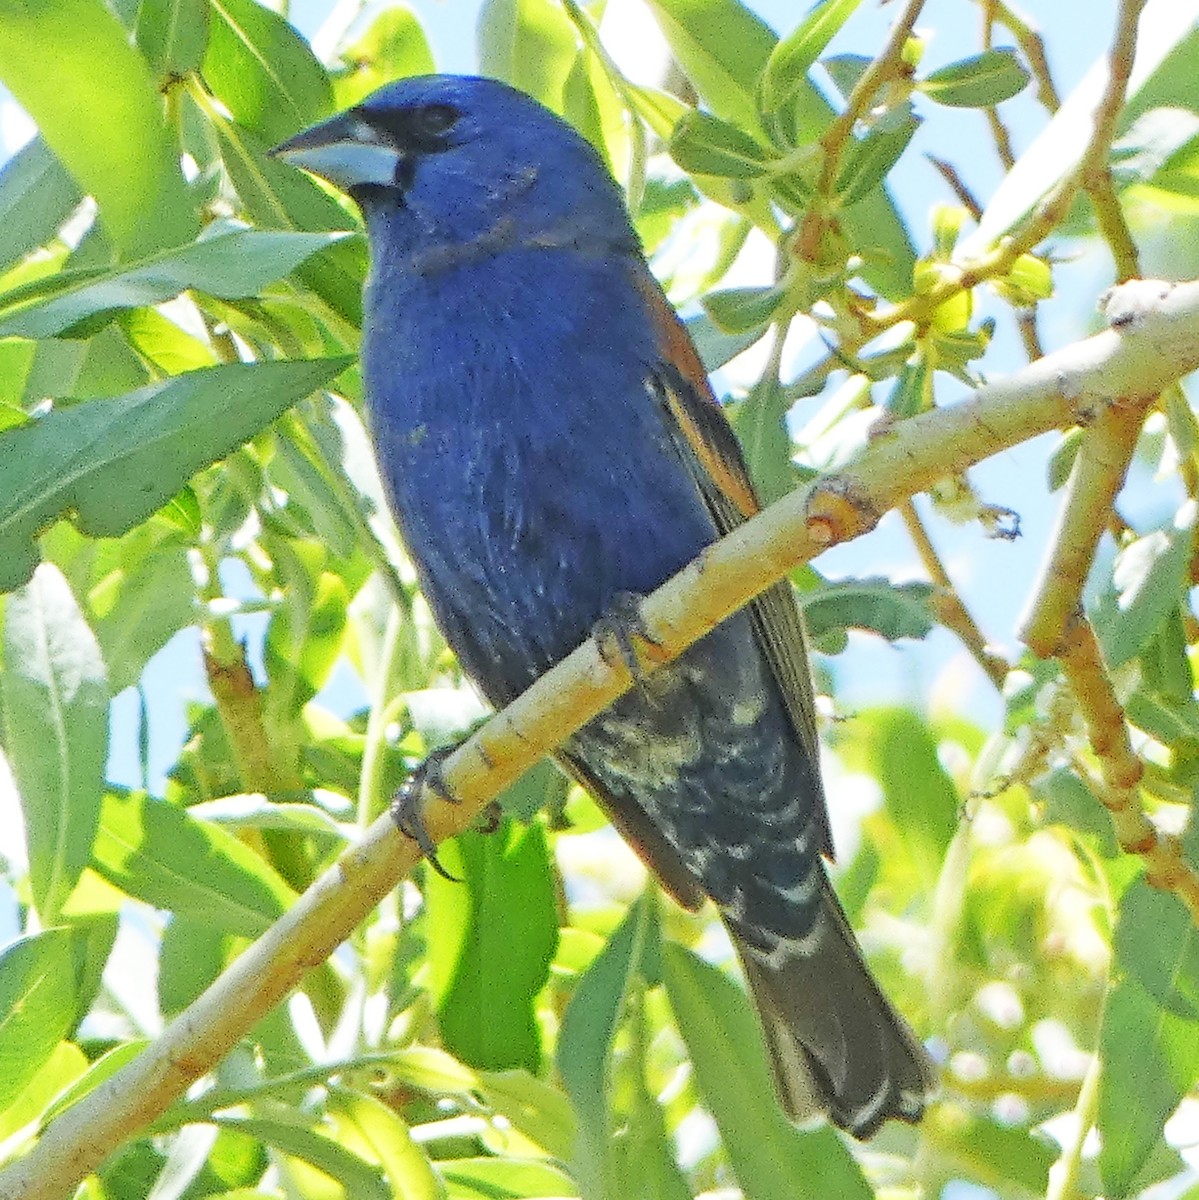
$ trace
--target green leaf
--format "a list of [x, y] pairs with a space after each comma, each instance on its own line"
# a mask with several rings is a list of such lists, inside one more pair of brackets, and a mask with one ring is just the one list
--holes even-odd
[[1193, 546], [1195, 524], [1199, 509], [1193, 501], [1188, 501], [1179, 509], [1170, 525], [1139, 538], [1122, 549], [1116, 558], [1112, 578], [1116, 603], [1104, 605], [1096, 615], [1097, 631], [1109, 665], [1114, 668], [1134, 658], [1155, 636], [1182, 596]]
[[807, 84], [807, 73], [848, 18], [858, 7], [860, 0], [819, 0], [799, 25], [775, 46], [761, 75], [758, 88], [759, 102], [764, 112], [776, 112], [791, 100], [798, 89]]
[[577, 1135], [577, 1122], [569, 1101], [560, 1088], [519, 1069], [500, 1072], [479, 1072], [477, 1092], [488, 1107], [508, 1120], [518, 1131], [541, 1147], [552, 1157], [567, 1162], [573, 1152]]
[[1164, 1010], [1191, 1021], [1199, 1021], [1199, 935], [1186, 909], [1176, 896], [1151, 887], [1141, 877], [1122, 896], [1114, 943], [1117, 959], [1130, 976], [1138, 981]]
[[350, 107], [378, 88], [395, 79], [435, 72], [435, 62], [422, 26], [412, 11], [404, 5], [386, 7], [357, 41], [339, 50], [339, 57], [348, 65], [346, 70], [335, 75], [333, 84], [338, 110]]
[[448, 1185], [448, 1200], [524, 1200], [528, 1198], [550, 1198], [566, 1200], [579, 1196], [579, 1189], [568, 1176], [550, 1163], [543, 1160], [507, 1158], [456, 1158], [439, 1164], [439, 1173]]
[[1084, 440], [1084, 431], [1080, 428], [1073, 428], [1064, 434], [1051, 453], [1047, 468], [1048, 486], [1051, 491], [1057, 491], [1067, 482]]
[[67, 270], [0, 294], [0, 337], [14, 336], [42, 338], [60, 335], [99, 313], [159, 304], [192, 287], [224, 299], [257, 295], [266, 285], [290, 273], [314, 253], [342, 237], [336, 233], [300, 233], [234, 229], [222, 231], [142, 261], [109, 270]]
[[442, 1192], [437, 1176], [424, 1152], [414, 1143], [409, 1127], [395, 1111], [376, 1097], [342, 1088], [330, 1089], [328, 1101], [329, 1110], [336, 1120], [343, 1142], [346, 1126], [353, 1132], [355, 1143], [369, 1147], [381, 1165], [393, 1195], [408, 1200], [441, 1200]]
[[1023, 90], [1031, 77], [1012, 48], [986, 51], [935, 70], [917, 85], [918, 89], [937, 103], [948, 106], [980, 108], [993, 106], [1013, 97]]
[[960, 1178], [967, 1179], [982, 1192], [994, 1195], [1045, 1195], [1047, 1188], [1049, 1171], [1055, 1160], [1054, 1148], [1039, 1130], [1007, 1125], [990, 1115], [981, 1115], [959, 1107], [950, 1114], [936, 1108], [926, 1115], [928, 1138], [939, 1146], [954, 1163]]
[[1033, 790], [1034, 797], [1045, 804], [1045, 818], [1047, 822], [1063, 824], [1074, 831], [1093, 834], [1098, 844], [1099, 851], [1105, 858], [1114, 858], [1120, 851], [1111, 814], [1080, 778], [1067, 768], [1059, 768], [1036, 780]]
[[843, 165], [834, 187], [844, 207], [850, 207], [865, 199], [878, 188], [904, 151], [921, 123], [911, 113], [900, 116], [893, 122], [881, 123], [864, 138], [855, 141]]
[[769, 168], [767, 150], [751, 137], [736, 127], [706, 113], [692, 109], [676, 125], [670, 140], [670, 152], [676, 163], [686, 172], [734, 178], [752, 178], [764, 174]]
[[0, 591], [18, 587], [31, 575], [38, 558], [33, 539], [44, 526], [72, 509], [81, 532], [93, 537], [120, 536], [173, 497], [195, 472], [230, 453], [291, 405], [338, 374], [351, 360], [341, 358], [291, 362], [233, 364], [195, 372], [118, 397], [55, 410], [40, 419], [0, 435]]
[[816, 640], [831, 632], [858, 629], [876, 633], [889, 641], [905, 638], [923, 639], [932, 631], [934, 620], [930, 606], [933, 590], [929, 583], [893, 584], [883, 576], [828, 582], [817, 591], [803, 594], [801, 600], [808, 632]]
[[756, 488], [764, 503], [769, 504], [791, 491], [798, 479], [792, 459], [792, 444], [785, 425], [785, 416], [792, 403], [783, 388], [769, 377], [764, 377], [751, 391], [744, 401], [737, 406], [733, 414], [732, 423], [743, 448], [750, 473]]
[[544, 828], [539, 821], [524, 827], [508, 819], [497, 832], [488, 835], [469, 831], [439, 853], [448, 872], [465, 878], [465, 887], [431, 874], [427, 883], [428, 927], [432, 981], [443, 1044], [463, 1062], [482, 1069], [524, 1068], [535, 1073], [540, 1067], [541, 1043], [533, 1002], [546, 980], [557, 942], [558, 919]]
[[[262, 229], [351, 230], [356, 226], [356, 217], [299, 170], [265, 154], [271, 143], [232, 123], [220, 121], [212, 125], [225, 167], [247, 214]], [[365, 240], [353, 237], [337, 243], [318, 253], [298, 269], [297, 276], [352, 326], [360, 325], [362, 289], [366, 268]]]
[[[1095, 106], [1108, 82], [1107, 59], [1098, 60], [990, 196], [976, 230], [963, 243], [958, 254], [964, 261], [984, 253], [1002, 236], [1012, 230], [1058, 182], [1075, 169], [1092, 136]], [[1194, 82], [1199, 64], [1199, 0], [1167, 0], [1147, 5], [1139, 23], [1136, 54], [1128, 87], [1128, 102], [1120, 113], [1119, 132], [1124, 132], [1144, 112], [1152, 108], [1175, 105], [1190, 110], [1194, 108]]]
[[345, 1189], [345, 1194], [357, 1200], [394, 1200], [395, 1194], [383, 1178], [379, 1168], [346, 1149], [313, 1128], [283, 1120], [219, 1115], [212, 1119], [222, 1128], [235, 1131], [268, 1144], [285, 1154], [310, 1164], [329, 1176]]
[[168, 84], [198, 70], [203, 60], [208, 42], [210, 7], [207, 0], [142, 0], [137, 9], [136, 36], [137, 44], [157, 79]]
[[274, 144], [329, 114], [333, 108], [333, 92], [327, 73], [306, 42], [284, 18], [253, 0], [209, 0], [212, 12], [209, 42], [203, 65], [204, 80], [239, 124]]
[[134, 1039], [119, 1044], [98, 1058], [60, 1094], [48, 1108], [43, 1116], [43, 1122], [48, 1123], [118, 1072], [123, 1067], [134, 1059], [150, 1044], [149, 1039]]
[[165, 1017], [171, 1017], [184, 1010], [213, 982], [225, 967], [232, 939], [230, 935], [208, 921], [200, 922], [173, 913], [163, 933], [160, 945], [157, 975], [157, 992], [160, 1009]]
[[720, 330], [732, 334], [746, 333], [752, 331], [760, 333], [768, 327], [786, 298], [786, 291], [778, 287], [741, 287], [707, 293], [702, 300], [705, 309]]
[[53, 566], [43, 563], [26, 586], [10, 597], [4, 609], [4, 669], [0, 676], [0, 699], [3, 703], [5, 750], [17, 781], [25, 820], [33, 901], [44, 924], [53, 924], [89, 860], [99, 817], [107, 756], [109, 687], [98, 644], [62, 574]]
[[180, 630], [196, 622], [197, 616], [194, 582], [188, 558], [188, 544], [166, 520], [151, 519], [120, 540], [99, 542], [92, 566], [95, 582], [87, 595], [95, 631], [107, 669], [112, 695], [137, 683], [147, 662]]
[[[84, 1054], [73, 1042], [60, 1040], [43, 1065], [21, 1090], [19, 1097], [7, 1107], [0, 1100], [0, 1142], [5, 1142], [11, 1136], [35, 1121], [45, 1121], [45, 1115], [60, 1094], [82, 1076], [88, 1068], [88, 1061]], [[0, 992], [4, 987], [3, 959], [0, 955]], [[0, 1056], [3, 1055], [3, 1035], [0, 1033]], [[0, 1012], [4, 1007], [4, 1001], [0, 998]]]
[[678, 63], [714, 115], [745, 129], [757, 129], [760, 120], [754, 87], [778, 41], [770, 27], [739, 0], [647, 0]]
[[480, 73], [502, 80], [534, 97], [556, 112], [562, 111], [564, 86], [576, 56], [576, 30], [559, 5], [551, 0], [485, 0], [479, 10], [477, 33]]
[[692, 1061], [699, 1090], [720, 1131], [721, 1138], [746, 1200], [776, 1200], [780, 1197], [819, 1200], [834, 1196], [841, 1200], [873, 1200], [874, 1193], [845, 1144], [829, 1125], [806, 1133], [790, 1124], [775, 1100], [761, 1037], [743, 991], [718, 969], [676, 943], [666, 942], [662, 949], [664, 976], [671, 1005]]
[[580, 978], [562, 1020], [556, 1055], [558, 1069], [578, 1119], [578, 1141], [574, 1158], [574, 1172], [584, 1196], [606, 1196], [610, 1193], [609, 1098], [610, 1056], [631, 979], [644, 954], [654, 912], [648, 892], [632, 906], [599, 955]]
[[226, 830], [192, 818], [185, 810], [142, 794], [110, 792], [104, 799], [98, 835], [95, 842], [93, 866], [108, 881], [136, 899], [243, 937], [257, 937], [291, 905], [295, 895], [266, 862]]
[[0, 1113], [7, 1109], [46, 1064], [75, 1021], [77, 1010], [77, 985], [72, 952], [72, 934], [66, 929], [54, 929], [13, 941], [0, 955]]
[[5, 163], [0, 172], [0, 273], [6, 270], [28, 253], [42, 245], [56, 233], [81, 199], [78, 186], [41, 137], [35, 137]]
[[960, 802], [956, 788], [938, 760], [936, 744], [925, 722], [911, 710], [899, 708], [876, 709], [863, 719], [868, 727], [875, 775], [882, 787], [886, 806], [919, 874], [926, 893], [931, 895], [936, 887], [944, 858], [958, 826]]
[[1161, 1139], [1163, 1126], [1199, 1076], [1199, 1024], [1163, 1009], [1140, 983], [1129, 976], [1116, 984], [1108, 994], [1099, 1041], [1099, 1052], [1103, 1065], [1099, 1093], [1097, 1125], [1100, 1136], [1099, 1166], [1105, 1196], [1115, 1200], [1130, 1194], [1138, 1171]]
[[0, 77], [39, 126], [39, 131], [83, 191], [96, 197], [103, 226], [126, 257], [185, 242], [195, 235], [198, 220], [184, 187], [176, 149], [165, 125], [162, 100], [143, 56], [130, 44], [125, 30], [100, 0], [56, 0], [32, 4], [21, 0], [0, 0]]

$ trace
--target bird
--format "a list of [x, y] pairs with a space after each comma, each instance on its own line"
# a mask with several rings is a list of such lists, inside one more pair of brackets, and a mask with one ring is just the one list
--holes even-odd
[[[505, 706], [624, 607], [653, 590], [761, 507], [747, 465], [688, 333], [650, 270], [618, 185], [589, 141], [537, 100], [497, 80], [459, 74], [402, 78], [274, 148], [275, 156], [342, 189], [362, 212], [369, 251], [361, 355], [367, 417], [390, 503], [432, 614], [466, 674], [496, 709]], [[787, 1116], [801, 1124], [826, 1118], [858, 1138], [871, 1137], [889, 1117], [917, 1123], [936, 1085], [932, 1059], [874, 981], [830, 882], [824, 861], [833, 855], [802, 617], [786, 580], [714, 628], [675, 660], [650, 673], [558, 748], [557, 762], [588, 790], [671, 895], [690, 910], [712, 899], [738, 953], [762, 1028], [777, 1095]]]

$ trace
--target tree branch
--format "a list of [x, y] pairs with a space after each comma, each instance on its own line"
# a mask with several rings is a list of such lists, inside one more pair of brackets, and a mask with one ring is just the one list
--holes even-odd
[[[880, 431], [855, 462], [802, 493], [792, 493], [707, 551], [645, 601], [643, 617], [665, 660], [675, 657], [731, 613], [828, 545], [870, 530], [883, 513], [947, 475], [1037, 435], [1078, 422], [1081, 413], [1106, 409], [1113, 397], [1153, 399], [1166, 385], [1199, 367], [1199, 284], [1141, 284], [1118, 289], [1107, 308], [1113, 327], [981, 389], [967, 402], [920, 415]], [[417, 861], [417, 850], [383, 817], [317, 882], [139, 1057], [63, 1113], [25, 1157], [0, 1173], [0, 1200], [61, 1200], [122, 1143], [145, 1127], [213, 1066], [314, 966], [322, 962]], [[488, 723], [446, 761], [443, 779], [460, 803], [432, 802], [426, 816], [435, 842], [467, 829], [486, 803], [626, 690], [632, 682], [620, 661], [608, 665], [590, 640]]]

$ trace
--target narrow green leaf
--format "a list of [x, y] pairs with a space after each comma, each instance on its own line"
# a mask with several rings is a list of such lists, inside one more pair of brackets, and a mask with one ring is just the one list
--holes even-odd
[[535, 1073], [541, 1064], [541, 1040], [534, 1013], [534, 1000], [547, 978], [557, 940], [558, 919], [544, 827], [539, 821], [524, 827], [508, 819], [496, 833], [486, 835], [472, 831], [458, 837], [442, 858], [448, 872], [464, 877], [465, 887], [430, 874], [427, 891], [430, 960], [442, 1042], [469, 1066], [492, 1070], [521, 1067]]
[[304, 233], [231, 229], [111, 270], [68, 270], [30, 283], [0, 295], [0, 337], [44, 338], [59, 335], [99, 313], [158, 304], [191, 287], [222, 298], [254, 296], [270, 283], [290, 273], [313, 254], [340, 238], [338, 233]]
[[708, 293], [702, 300], [705, 309], [720, 330], [733, 334], [761, 331], [768, 327], [786, 298], [786, 291], [777, 287], [746, 287], [729, 289]]
[[354, 1200], [394, 1200], [395, 1195], [382, 1176], [379, 1168], [346, 1149], [315, 1129], [297, 1123], [261, 1118], [248, 1118], [220, 1115], [213, 1119], [222, 1127], [261, 1141], [290, 1156], [311, 1164], [339, 1183]]
[[1096, 840], [1100, 853], [1107, 858], [1113, 858], [1120, 852], [1111, 814], [1080, 778], [1067, 768], [1059, 768], [1037, 780], [1033, 790], [1034, 797], [1045, 804], [1045, 818], [1047, 822], [1063, 824], [1075, 832], [1090, 833]]
[[73, 966], [70, 931], [64, 929], [53, 929], [16, 940], [0, 953], [0, 1113], [7, 1109], [45, 1066], [75, 1021], [77, 1010], [76, 979]]
[[337, 109], [353, 106], [374, 90], [395, 79], [435, 72], [435, 62], [424, 31], [418, 19], [410, 9], [401, 4], [384, 8], [357, 41], [339, 51], [339, 56], [347, 65], [347, 69], [336, 74], [333, 80]]
[[9, 598], [4, 613], [4, 669], [0, 676], [0, 699], [3, 703], [5, 750], [16, 778], [25, 820], [33, 901], [44, 924], [53, 924], [88, 862], [99, 817], [107, 755], [109, 687], [99, 646], [65, 579], [55, 567], [43, 563], [26, 586]]
[[[4, 1141], [36, 1120], [45, 1122], [48, 1112], [59, 1095], [83, 1075], [89, 1066], [87, 1058], [77, 1045], [69, 1041], [60, 1041], [42, 1067], [23, 1087], [18, 1098], [6, 1107], [0, 1102], [0, 1143]], [[3, 989], [3, 965], [0, 957], [0, 989]]]
[[706, 113], [693, 109], [678, 122], [670, 139], [670, 154], [682, 169], [694, 174], [705, 174], [733, 178], [751, 178], [763, 175], [769, 169], [767, 149], [736, 127]]
[[560, 1088], [521, 1070], [499, 1072], [479, 1072], [477, 1091], [486, 1105], [512, 1123], [513, 1127], [546, 1151], [552, 1157], [567, 1162], [573, 1152], [577, 1135], [577, 1122], [569, 1101]]
[[1116, 984], [1108, 994], [1098, 1047], [1103, 1065], [1099, 1093], [1097, 1125], [1100, 1136], [1099, 1166], [1105, 1196], [1117, 1200], [1130, 1194], [1138, 1172], [1162, 1137], [1163, 1126], [1199, 1076], [1199, 1024], [1163, 1009], [1139, 982], [1129, 976]]
[[214, 981], [225, 967], [232, 940], [231, 935], [209, 921], [199, 922], [173, 913], [162, 935], [156, 979], [159, 1004], [163, 1015], [169, 1018], [184, 1010]]
[[558, 113], [562, 110], [563, 89], [577, 52], [576, 31], [560, 6], [552, 0], [485, 0], [478, 12], [477, 35], [480, 73], [500, 79], [526, 92]]
[[439, 1172], [449, 1188], [449, 1200], [524, 1200], [528, 1198], [552, 1198], [556, 1200], [572, 1200], [580, 1194], [577, 1186], [562, 1170], [543, 1160], [506, 1158], [456, 1158], [439, 1164]]
[[[1107, 59], [1097, 61], [991, 194], [976, 230], [964, 240], [959, 252], [963, 261], [981, 255], [1025, 217], [1048, 191], [1075, 169], [1092, 136], [1095, 106], [1108, 82]], [[1122, 134], [1139, 116], [1150, 108], [1174, 105], [1190, 110], [1194, 109], [1194, 83], [1199, 55], [1199, 0], [1153, 0], [1145, 8], [1138, 26], [1137, 50], [1128, 86], [1128, 101], [1121, 111], [1118, 128]]]
[[904, 151], [921, 124], [914, 115], [904, 114], [895, 121], [872, 130], [866, 137], [855, 142], [836, 181], [836, 191], [843, 206], [850, 207], [865, 199], [878, 188]]
[[578, 1119], [578, 1139], [574, 1157], [575, 1175], [585, 1196], [606, 1196], [609, 1173], [609, 1066], [611, 1053], [632, 973], [637, 970], [649, 932], [652, 907], [647, 895], [641, 896], [578, 983], [562, 1020], [556, 1055], [558, 1069]]
[[165, 85], [199, 69], [207, 48], [210, 8], [207, 0], [142, 0], [138, 8], [135, 34], [137, 43], [156, 78]]
[[1194, 531], [1199, 508], [1193, 501], [1187, 501], [1178, 511], [1169, 525], [1137, 539], [1121, 550], [1114, 565], [1112, 579], [1115, 590], [1115, 604], [1104, 604], [1096, 615], [1096, 626], [1107, 660], [1112, 667], [1117, 667], [1135, 657], [1155, 636], [1182, 596], [1193, 545]]
[[1015, 96], [1027, 86], [1030, 76], [1012, 48], [986, 51], [935, 70], [917, 85], [920, 91], [941, 105], [957, 107], [991, 107]]
[[149, 1039], [134, 1039], [119, 1044], [91, 1063], [85, 1072], [78, 1076], [64, 1092], [56, 1097], [54, 1102], [43, 1115], [43, 1122], [47, 1124], [112, 1076], [134, 1059], [150, 1044]]
[[819, 1200], [834, 1196], [841, 1200], [873, 1200], [874, 1193], [845, 1144], [829, 1125], [805, 1133], [789, 1123], [775, 1099], [762, 1041], [744, 992], [724, 973], [681, 946], [666, 941], [661, 953], [668, 995], [692, 1061], [697, 1083], [706, 1107], [718, 1124], [725, 1149], [747, 1200], [776, 1200], [780, 1197]]
[[799, 25], [776, 45], [767, 62], [761, 76], [758, 89], [759, 102], [764, 112], [776, 112], [791, 100], [795, 92], [807, 82], [807, 72], [857, 7], [861, 0], [819, 0]]
[[0, 273], [5, 271], [29, 252], [41, 246], [55, 234], [82, 198], [78, 186], [41, 137], [36, 137], [10, 158], [0, 171]]
[[38, 560], [33, 538], [51, 521], [73, 509], [81, 532], [93, 537], [120, 536], [173, 497], [195, 472], [230, 453], [295, 402], [339, 373], [350, 360], [339, 359], [228, 365], [195, 372], [118, 397], [55, 410], [39, 420], [0, 435], [0, 590], [13, 589], [29, 578]]
[[882, 787], [887, 808], [920, 876], [927, 894], [931, 895], [935, 890], [944, 858], [958, 826], [961, 803], [955, 786], [939, 762], [936, 744], [925, 722], [911, 710], [899, 708], [873, 710], [867, 719], [875, 774]]
[[793, 447], [785, 425], [785, 416], [792, 403], [778, 382], [766, 376], [761, 380], [733, 413], [732, 422], [743, 448], [752, 479], [764, 503], [768, 504], [787, 494], [796, 485], [797, 477], [792, 457]]
[[94, 627], [108, 671], [110, 688], [114, 695], [137, 683], [146, 664], [177, 632], [197, 621], [195, 588], [188, 557], [188, 544], [167, 521], [155, 519], [145, 523], [118, 541], [100, 544], [94, 566], [96, 579], [88, 597]]
[[[356, 217], [302, 172], [266, 155], [271, 142], [226, 121], [212, 125], [225, 167], [248, 216], [262, 229], [351, 230], [356, 227]], [[318, 253], [298, 269], [297, 276], [351, 325], [361, 324], [361, 297], [366, 268], [365, 240], [358, 237], [339, 242]]]
[[211, 0], [211, 28], [203, 68], [205, 81], [238, 123], [272, 143], [281, 141], [332, 112], [334, 95], [327, 73], [307, 43], [283, 17], [253, 0]]
[[52, 3], [27, 3], [22, 0], [0, 0], [0, 78], [37, 123], [42, 135], [81, 188], [96, 198], [104, 227], [126, 257], [185, 242], [195, 235], [198, 220], [184, 187], [176, 151], [164, 121], [162, 100], [144, 58], [130, 43], [125, 30], [100, 0], [56, 0]]
[[227, 831], [191, 817], [185, 810], [142, 794], [110, 792], [104, 800], [92, 866], [114, 886], [149, 904], [244, 937], [257, 937], [288, 908], [295, 897], [292, 891], [265, 861]]
[[413, 1140], [408, 1126], [394, 1110], [375, 1097], [341, 1088], [334, 1088], [329, 1092], [329, 1109], [341, 1131], [348, 1126], [355, 1136], [354, 1141], [369, 1147], [381, 1165], [393, 1195], [409, 1200], [441, 1200], [441, 1187], [429, 1159]]
[[1151, 887], [1141, 878], [1122, 896], [1114, 943], [1117, 959], [1133, 979], [1137, 980], [1164, 1010], [1191, 1021], [1199, 1021], [1199, 934], [1185, 908], [1176, 896]]
[[890, 641], [906, 638], [922, 639], [932, 631], [934, 620], [930, 605], [933, 587], [925, 583], [894, 584], [882, 576], [829, 582], [816, 591], [803, 594], [801, 599], [807, 628], [813, 638], [818, 639], [829, 632], [855, 629], [873, 632]]
[[647, 0], [677, 61], [709, 108], [717, 116], [747, 130], [759, 127], [759, 112], [754, 87], [778, 41], [767, 24], [739, 0]]

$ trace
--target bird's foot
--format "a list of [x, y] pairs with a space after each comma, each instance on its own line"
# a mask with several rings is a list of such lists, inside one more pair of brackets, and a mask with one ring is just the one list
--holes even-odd
[[417, 844], [422, 853], [439, 875], [453, 882], [463, 882], [443, 868], [437, 857], [436, 847], [425, 825], [422, 801], [426, 788], [450, 804], [459, 803], [444, 781], [442, 770], [443, 762], [459, 747], [451, 745], [433, 751], [420, 763], [393, 798], [390, 808], [390, 815], [400, 833]]
[[617, 659], [622, 662], [638, 685], [643, 684], [647, 676], [639, 650], [642, 646], [650, 648], [647, 657], [653, 659], [653, 652], [662, 645], [649, 632], [641, 611], [644, 597], [637, 593], [622, 590], [613, 597], [612, 606], [595, 624], [592, 630], [600, 655], [609, 666], [614, 666]]

